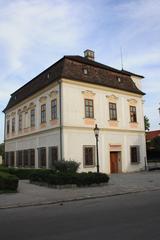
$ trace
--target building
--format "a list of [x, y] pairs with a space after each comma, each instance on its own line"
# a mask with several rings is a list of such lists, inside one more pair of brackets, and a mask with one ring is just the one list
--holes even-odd
[[150, 131], [146, 132], [146, 140], [147, 142], [151, 142], [151, 140], [152, 140], [156, 137], [160, 136], [160, 130], [153, 130], [155, 131]]
[[51, 168], [55, 161], [60, 159], [80, 161], [80, 171], [96, 171], [95, 137], [93, 129], [96, 123], [100, 129], [99, 138], [99, 151], [100, 171], [107, 173], [125, 172], [136, 171], [144, 168], [146, 155], [143, 107], [143, 97], [144, 93], [141, 90], [141, 84], [142, 76], [122, 70], [118, 70], [108, 66], [99, 63], [94, 60], [94, 52], [86, 49], [84, 57], [78, 56], [65, 56], [12, 94], [8, 104], [4, 110], [5, 116], [5, 158], [6, 164], [10, 166], [21, 167]]

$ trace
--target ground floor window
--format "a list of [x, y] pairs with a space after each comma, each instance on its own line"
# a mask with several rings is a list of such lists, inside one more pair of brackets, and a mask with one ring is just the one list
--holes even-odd
[[95, 165], [95, 146], [83, 146], [83, 157], [84, 167], [94, 167]]
[[29, 151], [30, 157], [30, 167], [35, 167], [35, 150], [34, 149], [30, 149]]
[[49, 147], [49, 167], [52, 168], [53, 167], [55, 162], [58, 161], [58, 147], [56, 146], [52, 146], [54, 147]]
[[23, 151], [21, 150], [19, 151], [17, 151], [16, 154], [16, 166], [18, 167], [22, 167], [23, 165]]
[[8, 168], [9, 162], [9, 152], [5, 152], [5, 166], [7, 166]]
[[9, 165], [13, 167], [14, 167], [15, 163], [15, 152], [13, 151], [11, 152], [10, 153], [10, 164]]
[[23, 153], [23, 163], [24, 167], [29, 167], [29, 150], [24, 150]]
[[46, 168], [46, 148], [44, 147], [40, 148], [38, 148], [38, 164], [39, 168]]
[[130, 150], [131, 163], [139, 163], [140, 161], [140, 155], [139, 146], [132, 146], [131, 145]]

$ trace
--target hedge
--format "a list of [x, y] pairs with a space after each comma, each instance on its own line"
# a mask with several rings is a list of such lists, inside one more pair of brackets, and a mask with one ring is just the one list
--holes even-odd
[[52, 174], [56, 171], [49, 169], [22, 169], [18, 168], [20, 169], [16, 168], [18, 169], [14, 168], [0, 168], [0, 171], [3, 172], [15, 175], [16, 176], [21, 180], [28, 179], [31, 177], [29, 176], [35, 173], [38, 173], [40, 175], [44, 175], [45, 178], [45, 174], [52, 173]]
[[7, 191], [8, 190], [12, 191], [16, 191], [18, 186], [18, 178], [15, 176], [8, 173], [2, 172], [0, 172], [0, 191], [3, 190]]
[[91, 172], [87, 173], [76, 173], [72, 174], [62, 173], [46, 173], [45, 177], [37, 172], [38, 173], [31, 174], [30, 177], [30, 182], [33, 183], [35, 182], [46, 183], [49, 185], [64, 185], [73, 184], [79, 186], [88, 186], [94, 184], [106, 183], [109, 181], [109, 177], [107, 174], [101, 173], [95, 173]]

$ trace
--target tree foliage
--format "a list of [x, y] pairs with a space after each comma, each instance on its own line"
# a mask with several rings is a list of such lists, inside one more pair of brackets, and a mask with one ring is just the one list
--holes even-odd
[[158, 136], [156, 137], [151, 140], [151, 144], [150, 144], [152, 148], [153, 148], [158, 151], [160, 151], [160, 136]]
[[5, 152], [4, 147], [4, 143], [1, 143], [0, 146], [0, 154], [4, 160], [4, 150]]
[[149, 119], [145, 114], [144, 119], [145, 131], [149, 131], [150, 129], [150, 124]]

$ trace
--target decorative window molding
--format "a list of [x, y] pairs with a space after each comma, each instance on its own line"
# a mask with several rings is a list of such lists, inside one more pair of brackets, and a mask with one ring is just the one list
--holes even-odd
[[58, 94], [58, 90], [54, 90], [49, 93], [50, 98], [56, 98]]
[[16, 114], [16, 112], [12, 112], [11, 115], [11, 117], [14, 117]]
[[32, 101], [29, 105], [28, 109], [35, 108], [36, 106], [37, 105], [33, 102]]
[[24, 113], [28, 112], [28, 107], [26, 106], [23, 107], [23, 112], [26, 112]]
[[82, 93], [85, 99], [86, 98], [93, 98], [95, 95], [95, 93], [89, 90], [84, 90], [86, 91], [82, 91]]
[[42, 103], [46, 103], [47, 99], [47, 96], [43, 96], [39, 98], [39, 102]]
[[18, 109], [17, 113], [18, 115], [22, 113], [22, 110], [20, 109]]
[[127, 101], [128, 101], [130, 105], [136, 105], [137, 104], [137, 100], [132, 98], [131, 99], [127, 99]]
[[117, 101], [119, 97], [115, 96], [117, 95], [111, 94], [113, 95], [106, 95], [106, 98], [111, 102], [116, 102]]

